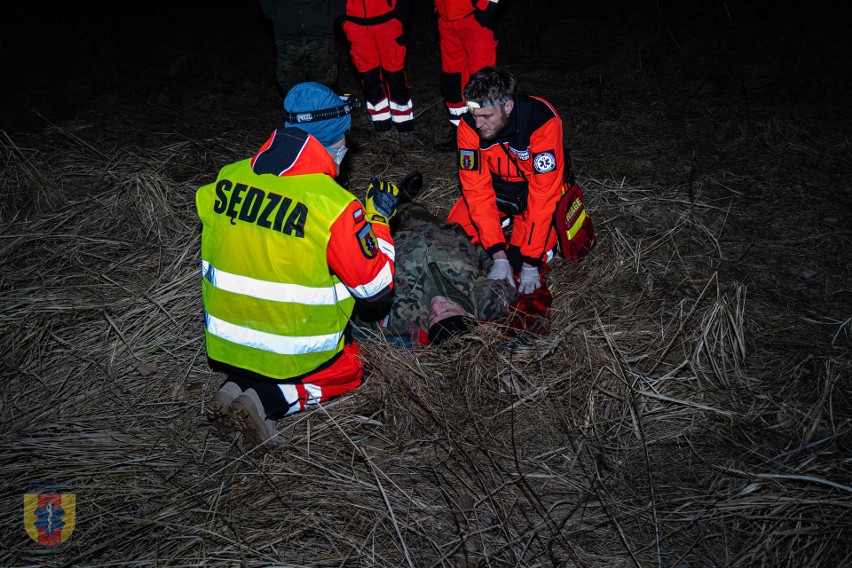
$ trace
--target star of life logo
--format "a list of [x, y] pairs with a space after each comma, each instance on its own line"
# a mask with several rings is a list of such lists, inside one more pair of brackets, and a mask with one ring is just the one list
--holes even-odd
[[555, 169], [556, 165], [556, 160], [554, 154], [550, 152], [541, 152], [543, 153], [536, 154], [533, 161], [533, 165], [536, 172], [541, 173], [546, 173]]
[[72, 493], [60, 493], [58, 486], [54, 486], [49, 489], [45, 487], [42, 491], [24, 494], [23, 499], [23, 506], [24, 528], [32, 540], [40, 545], [48, 547], [59, 545], [66, 541], [74, 530], [76, 522], [76, 495]]

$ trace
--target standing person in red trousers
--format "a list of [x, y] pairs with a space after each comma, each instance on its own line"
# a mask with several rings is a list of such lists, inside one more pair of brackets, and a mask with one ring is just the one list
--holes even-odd
[[403, 29], [403, 23], [407, 18], [410, 8], [410, 0], [347, 0], [343, 29], [351, 45], [350, 50], [351, 58], [360, 76], [367, 108], [376, 133], [384, 138], [395, 126], [399, 134], [400, 144], [404, 147], [414, 146], [413, 127], [413, 109], [404, 68], [406, 52]]
[[448, 110], [451, 125], [448, 139], [435, 145], [437, 151], [450, 152], [457, 150], [456, 131], [461, 115], [467, 111], [462, 92], [471, 75], [483, 67], [496, 65], [496, 54], [497, 42], [494, 31], [495, 15], [500, 0], [435, 0], [435, 8], [438, 15], [438, 27], [440, 38], [441, 62], [441, 92]]

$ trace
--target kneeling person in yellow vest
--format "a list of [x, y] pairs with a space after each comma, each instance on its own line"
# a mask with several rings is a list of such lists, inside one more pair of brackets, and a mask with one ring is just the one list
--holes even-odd
[[225, 432], [241, 431], [250, 445], [279, 445], [275, 420], [359, 387], [364, 374], [358, 346], [350, 339], [349, 322], [356, 302], [376, 303], [390, 296], [394, 274], [394, 244], [387, 224], [396, 211], [399, 190], [392, 184], [373, 179], [367, 192], [367, 207], [334, 181], [347, 148], [345, 136], [351, 125], [350, 103], [318, 83], [301, 83], [290, 90], [284, 102], [286, 117], [284, 127], [276, 130], [253, 157], [223, 167], [216, 181], [198, 189], [195, 202], [202, 223], [201, 262], [207, 355], [212, 368], [227, 373], [227, 380], [207, 404], [207, 413], [217, 427]]

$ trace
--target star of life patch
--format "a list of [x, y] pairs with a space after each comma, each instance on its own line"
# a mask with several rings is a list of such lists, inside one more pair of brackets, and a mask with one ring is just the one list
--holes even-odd
[[378, 253], [378, 242], [372, 228], [372, 224], [367, 223], [359, 230], [356, 236], [358, 240], [362, 252], [366, 258], [371, 259], [376, 257]]
[[554, 150], [549, 150], [544, 152], [534, 154], [533, 159], [533, 166], [536, 173], [547, 173], [554, 170], [556, 167], [556, 160]]
[[464, 170], [471, 171], [479, 169], [479, 150], [463, 149], [459, 149], [459, 169]]

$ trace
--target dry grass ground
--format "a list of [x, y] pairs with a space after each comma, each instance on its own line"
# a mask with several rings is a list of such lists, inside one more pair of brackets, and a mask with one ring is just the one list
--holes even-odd
[[[211, 22], [232, 18], [232, 29], [180, 35], [181, 8], [162, 9], [173, 27], [151, 32], [157, 41], [121, 52], [119, 41], [80, 16], [65, 37], [87, 81], [59, 81], [60, 98], [49, 99], [40, 69], [3, 62], [19, 87], [3, 106], [0, 222], [0, 425], [0, 565], [491, 566], [829, 567], [852, 564], [850, 393], [850, 115], [840, 95], [848, 90], [848, 38], [810, 20], [803, 36], [801, 15], [695, 2], [660, 16], [625, 11], [621, 3], [569, 15], [553, 9], [557, 2], [516, 2], [503, 14], [500, 62], [519, 75], [524, 92], [546, 97], [561, 111], [601, 242], [578, 266], [557, 260], [550, 278], [554, 301], [552, 334], [520, 347], [495, 327], [483, 327], [454, 350], [398, 351], [376, 336], [362, 342], [373, 376], [352, 395], [278, 424], [286, 446], [267, 453], [217, 439], [203, 419], [202, 406], [222, 381], [205, 363], [194, 189], [213, 179], [219, 167], [253, 152], [281, 118], [269, 41], [253, 2], [232, 3], [213, 9]], [[361, 196], [369, 175], [398, 179], [414, 167], [427, 174], [420, 200], [444, 215], [458, 194], [454, 158], [431, 151], [444, 132], [436, 41], [427, 5], [417, 8], [409, 35], [409, 78], [417, 110], [418, 148], [404, 151], [391, 142], [372, 143], [366, 116], [355, 118], [349, 176], [351, 189]], [[65, 483], [77, 499], [77, 526], [68, 541], [54, 549], [30, 541], [22, 520], [22, 497], [42, 481]], [[344, 60], [342, 87], [359, 92]], [[6, 54], [17, 54], [5, 29]]]

